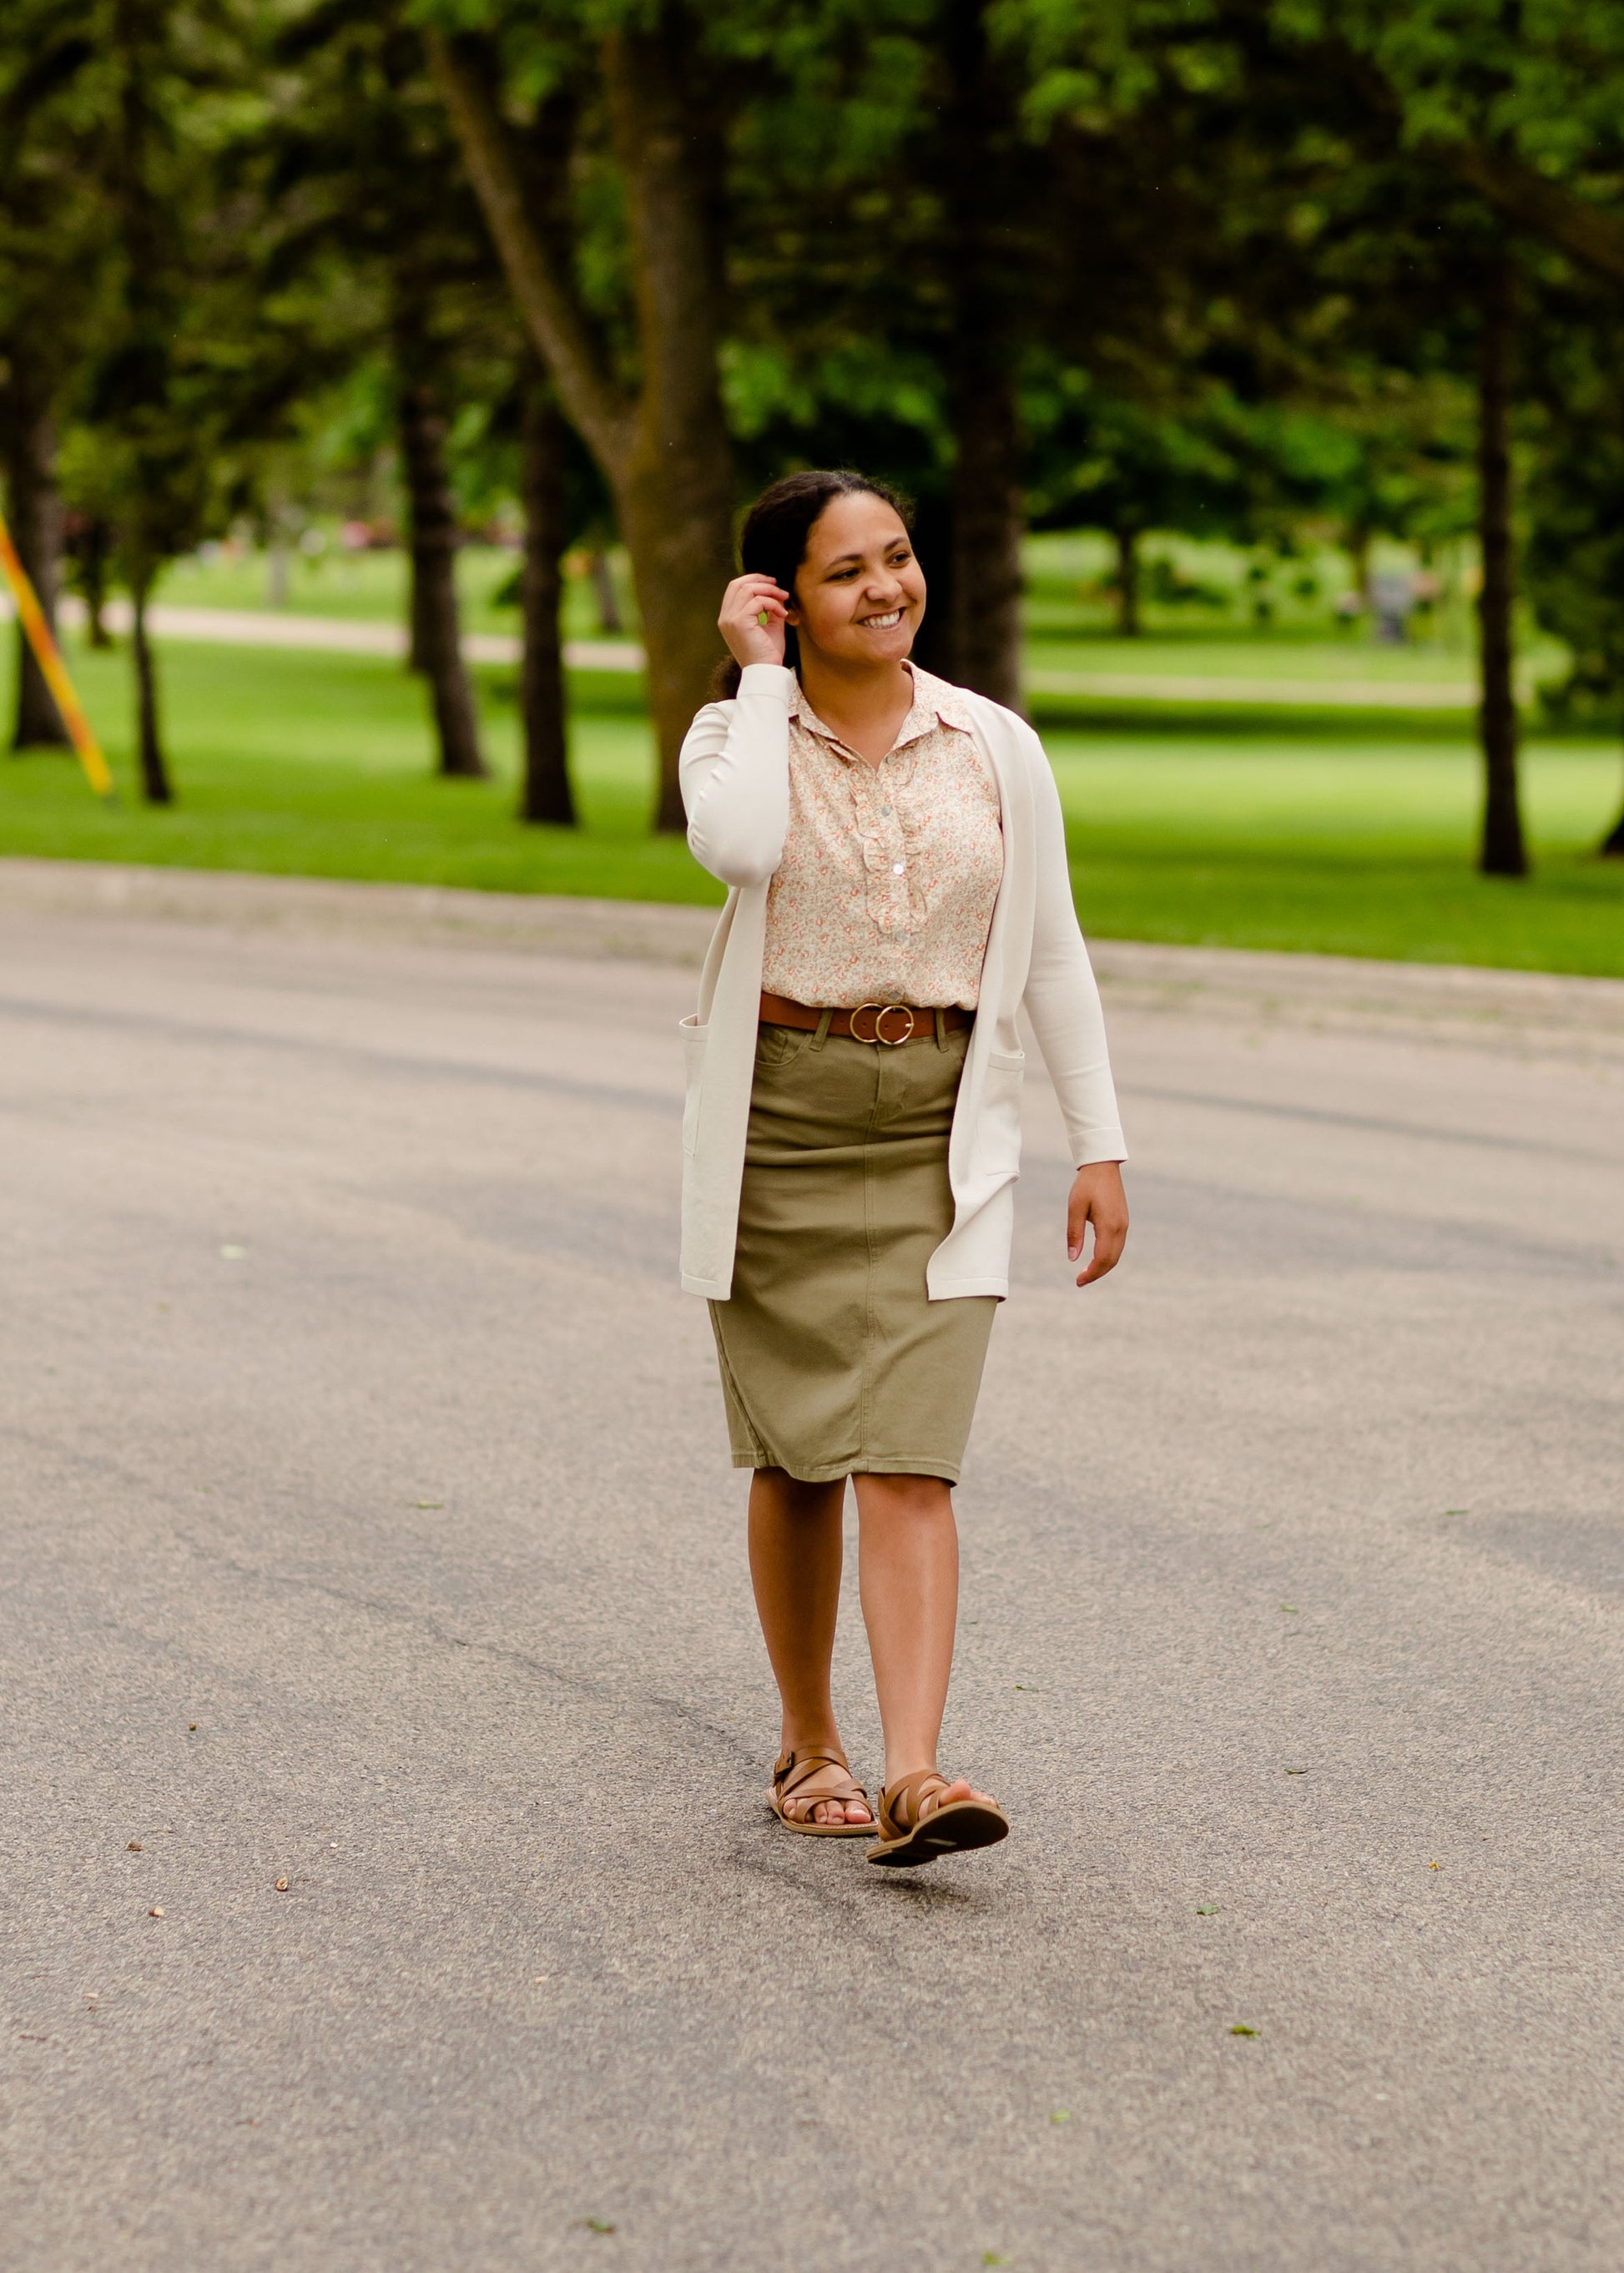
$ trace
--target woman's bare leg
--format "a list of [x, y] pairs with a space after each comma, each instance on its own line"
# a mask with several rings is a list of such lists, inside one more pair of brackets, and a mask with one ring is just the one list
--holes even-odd
[[[802, 1484], [778, 1469], [759, 1469], [753, 1473], [748, 1507], [749, 1561], [758, 1614], [782, 1704], [782, 1750], [841, 1749], [831, 1697], [831, 1671], [843, 1557], [842, 1521], [845, 1483]], [[871, 1813], [859, 1804], [823, 1800], [810, 1810], [818, 1822], [869, 1822]], [[810, 1798], [823, 1781], [840, 1781], [831, 1770], [808, 1779], [797, 1798]]]
[[[959, 1552], [951, 1487], [938, 1477], [860, 1474], [853, 1477], [860, 1514], [860, 1583], [885, 1743], [885, 1783], [921, 1768], [935, 1768], [952, 1658], [958, 1602]], [[983, 1797], [960, 1780], [931, 1803]]]

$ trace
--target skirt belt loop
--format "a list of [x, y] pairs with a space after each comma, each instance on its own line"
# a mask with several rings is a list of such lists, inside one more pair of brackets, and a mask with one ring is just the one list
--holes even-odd
[[936, 1046], [939, 1051], [946, 1052], [947, 1047], [947, 1026], [944, 1009], [939, 1006], [934, 1011]]
[[810, 1048], [814, 1052], [821, 1051], [827, 1039], [835, 1012], [833, 1008], [825, 1008], [822, 1012]]

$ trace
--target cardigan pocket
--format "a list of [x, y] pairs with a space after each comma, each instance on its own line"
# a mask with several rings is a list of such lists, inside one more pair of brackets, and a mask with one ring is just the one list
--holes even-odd
[[1021, 1146], [1021, 1107], [1026, 1054], [990, 1050], [988, 1054], [981, 1099], [977, 1148], [982, 1165], [996, 1171], [1014, 1173], [1018, 1170]]
[[708, 1023], [701, 1023], [696, 1015], [682, 1019], [680, 1029], [683, 1051], [685, 1089], [682, 1140], [684, 1158], [692, 1158], [696, 1150], [704, 1062], [708, 1039]]

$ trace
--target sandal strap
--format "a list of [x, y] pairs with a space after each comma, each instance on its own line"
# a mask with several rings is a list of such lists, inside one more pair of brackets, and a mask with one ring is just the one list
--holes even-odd
[[[950, 1780], [935, 1768], [913, 1771], [883, 1789], [880, 1798], [880, 1828], [883, 1838], [901, 1838], [917, 1827], [921, 1819], [922, 1803], [932, 1785], [944, 1790], [949, 1787]], [[907, 1812], [906, 1819], [898, 1810], [906, 1802]]]
[[[810, 1810], [828, 1802], [846, 1805], [860, 1801], [873, 1817], [874, 1811], [866, 1789], [852, 1776], [847, 1760], [838, 1752], [817, 1750], [799, 1753], [788, 1752], [781, 1755], [773, 1770], [773, 1782], [781, 1809], [786, 1809], [799, 1796]], [[845, 1788], [811, 1791], [805, 1789], [811, 1778], [831, 1767], [846, 1772]]]

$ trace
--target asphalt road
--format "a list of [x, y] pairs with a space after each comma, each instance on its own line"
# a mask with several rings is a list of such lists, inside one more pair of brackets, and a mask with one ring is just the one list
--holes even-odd
[[[761, 1804], [776, 1734], [703, 1308], [673, 1286], [681, 966], [457, 934], [445, 902], [296, 889], [123, 916], [38, 890], [0, 882], [0, 1404], [7, 1886], [0, 2260], [29, 2269], [221, 2273], [534, 2273], [534, 2269], [1017, 2269], [1022, 2273], [1615, 2273], [1624, 2260], [1619, 1738], [1624, 1605], [1624, 991], [1154, 952], [1106, 954], [1137, 1229], [1117, 1278], [1079, 1298], [1060, 1250], [1064, 1169], [1052, 1099], [1034, 1093], [1015, 1295], [1001, 1316], [961, 1504], [965, 1618], [945, 1752], [1005, 1802], [1017, 1831], [996, 1852], [904, 1879], [868, 1870], [861, 1845], [789, 1838]], [[860, 1624], [844, 1626], [839, 1684], [859, 1771], [878, 1767]]]

